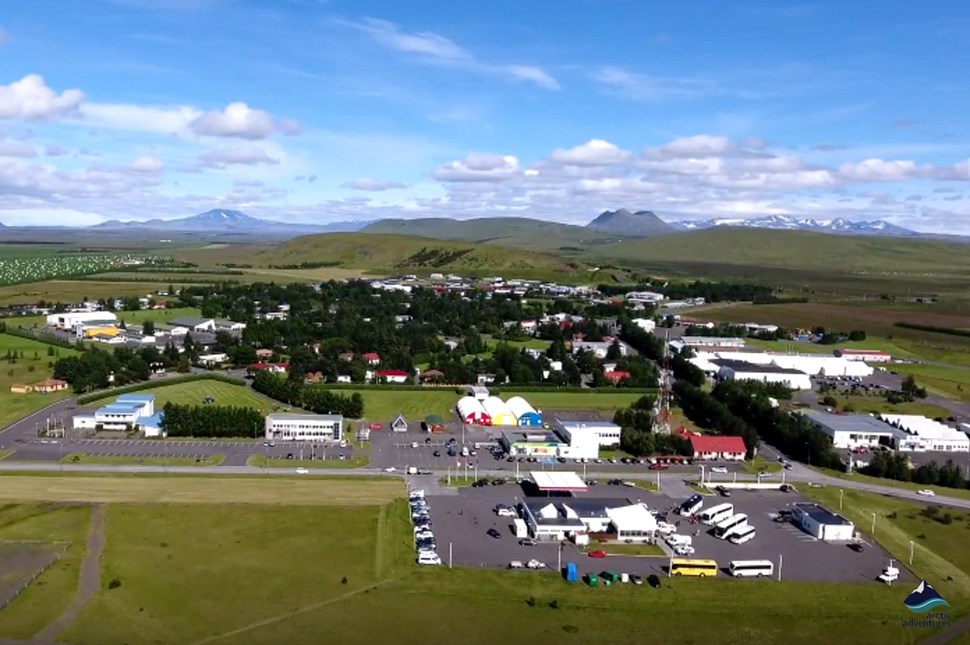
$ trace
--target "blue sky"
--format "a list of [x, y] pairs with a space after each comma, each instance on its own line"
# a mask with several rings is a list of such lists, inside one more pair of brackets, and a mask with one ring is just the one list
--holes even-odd
[[605, 208], [651, 209], [670, 220], [784, 214], [818, 218], [883, 219], [923, 231], [970, 233], [970, 127], [967, 122], [970, 9], [958, 3], [722, 1], [654, 3], [613, 0], [465, 3], [315, 0], [33, 0], [9, 5], [0, 19], [0, 218], [7, 225], [93, 223], [104, 220], [184, 217], [213, 207], [236, 208], [260, 217], [305, 222], [411, 217], [516, 215], [584, 224]]

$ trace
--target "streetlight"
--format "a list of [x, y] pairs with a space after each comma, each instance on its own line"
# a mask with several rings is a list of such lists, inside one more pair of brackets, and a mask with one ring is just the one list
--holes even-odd
[[841, 512], [843, 508], [843, 504], [844, 490], [842, 489], [839, 490], [840, 495], [839, 502], [839, 508]]
[[700, 484], [703, 486], [705, 482], [705, 466], [704, 464], [700, 464], [701, 477]]
[[910, 540], [910, 552], [909, 565], [912, 566], [914, 557], [914, 542]]

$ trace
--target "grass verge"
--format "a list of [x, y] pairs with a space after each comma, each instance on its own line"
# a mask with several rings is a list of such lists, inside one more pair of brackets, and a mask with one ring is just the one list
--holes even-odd
[[3, 449], [5, 450], [0, 450], [0, 461], [2, 461], [16, 452], [12, 449]]
[[[915, 492], [922, 489], [929, 489], [934, 491], [937, 495], [946, 496], [970, 500], [970, 489], [962, 489], [928, 485], [911, 482], [905, 482], [884, 478], [865, 475], [857, 472], [848, 473], [834, 470], [817, 468], [819, 471], [827, 475], [848, 481], [853, 481], [888, 487]], [[933, 500], [929, 497], [928, 502]]]
[[218, 454], [208, 455], [195, 458], [173, 457], [123, 457], [92, 455], [80, 452], [69, 454], [62, 459], [61, 463], [72, 464], [115, 465], [140, 465], [163, 466], [217, 466], [223, 464], [226, 455]]
[[757, 455], [754, 459], [746, 461], [743, 466], [743, 470], [748, 473], [756, 475], [761, 472], [765, 472], [776, 473], [781, 471], [782, 467], [780, 463], [772, 461], [769, 461]]
[[603, 549], [609, 555], [651, 556], [650, 557], [666, 556], [663, 550], [659, 545], [639, 544], [598, 544], [590, 549]]
[[317, 459], [313, 460], [299, 459], [267, 458], [261, 455], [253, 455], [247, 458], [246, 465], [251, 467], [270, 468], [344, 469], [360, 468], [368, 466], [370, 462], [370, 455], [353, 455], [345, 460], [333, 459]]

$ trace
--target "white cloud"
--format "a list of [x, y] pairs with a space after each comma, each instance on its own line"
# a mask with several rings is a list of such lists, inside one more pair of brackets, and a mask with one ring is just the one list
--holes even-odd
[[383, 191], [407, 188], [409, 186], [401, 182], [369, 178], [359, 178], [343, 183], [341, 187], [363, 191]]
[[878, 158], [872, 158], [856, 163], [842, 164], [838, 169], [840, 175], [849, 180], [866, 182], [889, 181], [898, 181], [915, 177], [920, 171], [915, 162], [907, 160], [886, 161]]
[[610, 142], [599, 139], [593, 139], [585, 143], [569, 149], [557, 149], [551, 153], [550, 160], [560, 164], [576, 166], [608, 166], [626, 163], [632, 159], [632, 154]]
[[651, 159], [677, 157], [702, 157], [723, 156], [731, 153], [736, 149], [734, 144], [728, 137], [707, 135], [702, 134], [675, 139], [659, 148], [646, 148], [643, 157]]
[[224, 110], [216, 110], [207, 112], [192, 121], [189, 126], [196, 134], [204, 136], [231, 137], [254, 140], [267, 138], [273, 132], [275, 127], [273, 117], [266, 111], [251, 108], [244, 102], [235, 102], [228, 104]]
[[450, 162], [441, 166], [433, 172], [433, 177], [444, 182], [501, 182], [518, 175], [519, 162], [515, 156], [505, 156], [483, 153], [469, 153], [463, 160]]
[[202, 115], [201, 111], [188, 106], [147, 106], [132, 104], [86, 103], [79, 109], [85, 123], [119, 130], [188, 135], [188, 125]]
[[48, 144], [45, 146], [44, 155], [51, 157], [62, 156], [67, 154], [67, 150], [58, 144]]
[[722, 158], [710, 157], [700, 158], [678, 158], [654, 160], [643, 160], [637, 165], [643, 169], [661, 173], [667, 173], [685, 175], [717, 175], [725, 172], [725, 162]]
[[37, 152], [34, 147], [22, 141], [11, 140], [0, 141], [0, 157], [9, 157], [32, 158], [37, 156]]
[[605, 67], [593, 73], [593, 80], [603, 86], [606, 91], [622, 98], [649, 103], [657, 103], [678, 100], [688, 100], [719, 93], [718, 85], [706, 79], [681, 77], [659, 77], [632, 72], [618, 67]]
[[384, 47], [416, 56], [423, 61], [443, 65], [448, 65], [483, 75], [494, 76], [513, 81], [522, 81], [531, 83], [543, 89], [556, 90], [560, 89], [560, 84], [551, 74], [537, 66], [520, 64], [503, 64], [483, 61], [447, 37], [431, 32], [405, 32], [394, 22], [373, 18], [365, 18], [359, 21], [337, 21], [341, 24], [354, 28], [367, 34]]
[[74, 89], [65, 90], [59, 94], [48, 86], [42, 76], [35, 74], [30, 74], [8, 85], [0, 85], [0, 118], [36, 121], [53, 119], [75, 111], [84, 99], [84, 95], [80, 90]]
[[265, 164], [274, 165], [279, 163], [278, 159], [272, 157], [261, 147], [254, 145], [241, 145], [205, 151], [198, 156], [199, 166], [210, 168], [224, 168], [228, 165], [252, 165]]
[[164, 169], [164, 163], [156, 157], [146, 155], [144, 156], [139, 156], [130, 163], [129, 168], [135, 172], [147, 174], [160, 174]]

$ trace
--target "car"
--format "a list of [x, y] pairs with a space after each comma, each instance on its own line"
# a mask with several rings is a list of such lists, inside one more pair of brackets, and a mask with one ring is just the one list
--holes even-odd
[[434, 534], [430, 531], [421, 531], [415, 535], [415, 539], [421, 542], [429, 541], [430, 540], [434, 540]]
[[641, 585], [643, 584], [643, 580], [641, 576], [636, 574], [631, 574], [630, 576], [630, 580], [633, 584], [637, 585]]
[[604, 550], [599, 549], [588, 552], [588, 557], [593, 558], [601, 559], [606, 557], [607, 555]]
[[783, 466], [784, 469], [787, 470], [791, 470], [793, 467], [792, 463], [788, 462], [786, 462]]
[[657, 522], [657, 532], [663, 535], [668, 535], [676, 532], [677, 528], [675, 525], [665, 522]]
[[725, 487], [720, 485], [714, 488], [722, 497], [731, 497], [731, 491]]
[[308, 469], [304, 467], [299, 467], [294, 471], [298, 474], [309, 474], [309, 469]]
[[781, 491], [787, 493], [794, 492], [795, 490], [794, 486], [791, 485], [786, 483], [781, 485], [780, 488]]
[[492, 481], [492, 485], [503, 485], [507, 482], [503, 479], [497, 479]]
[[935, 496], [935, 492], [933, 490], [927, 489], [921, 489], [917, 491], [917, 494], [923, 496], [928, 496], [930, 497]]
[[860, 553], [864, 552], [864, 547], [861, 543], [857, 542], [853, 542], [848, 545], [850, 549], [858, 553]]
[[515, 462], [515, 457], [510, 456], [506, 458], [507, 463], [511, 463]]
[[765, 478], [770, 477], [774, 474], [766, 471], [762, 471], [758, 473], [758, 477], [761, 478]]
[[608, 459], [609, 463], [614, 464], [618, 463], [617, 462], [617, 459], [613, 457], [612, 457]]
[[441, 454], [440, 450], [434, 450], [432, 454], [433, 454], [434, 457], [440, 457], [441, 455]]
[[398, 470], [394, 467], [392, 466], [384, 469], [384, 472], [391, 473], [393, 473], [397, 471]]
[[418, 443], [416, 442], [412, 442], [411, 444], [411, 448], [414, 449], [418, 448]]
[[726, 467], [720, 466], [710, 467], [710, 471], [711, 473], [722, 474], [726, 474], [728, 473], [728, 469]]
[[495, 510], [496, 515], [500, 517], [516, 517], [516, 514], [514, 510], [509, 508], [500, 508]]
[[531, 547], [536, 545], [536, 541], [531, 538], [524, 538], [519, 540], [519, 545], [522, 546]]
[[525, 565], [530, 569], [534, 569], [534, 570], [546, 568], [546, 564], [542, 562], [535, 559], [530, 559]]
[[491, 528], [486, 531], [487, 535], [495, 539], [499, 539], [501, 536], [500, 532], [496, 529], [495, 528]]
[[664, 471], [669, 469], [668, 465], [660, 463], [649, 464], [648, 469], [658, 471]]
[[679, 544], [673, 547], [674, 553], [679, 556], [689, 556], [694, 554], [695, 550], [692, 546], [684, 544]]

